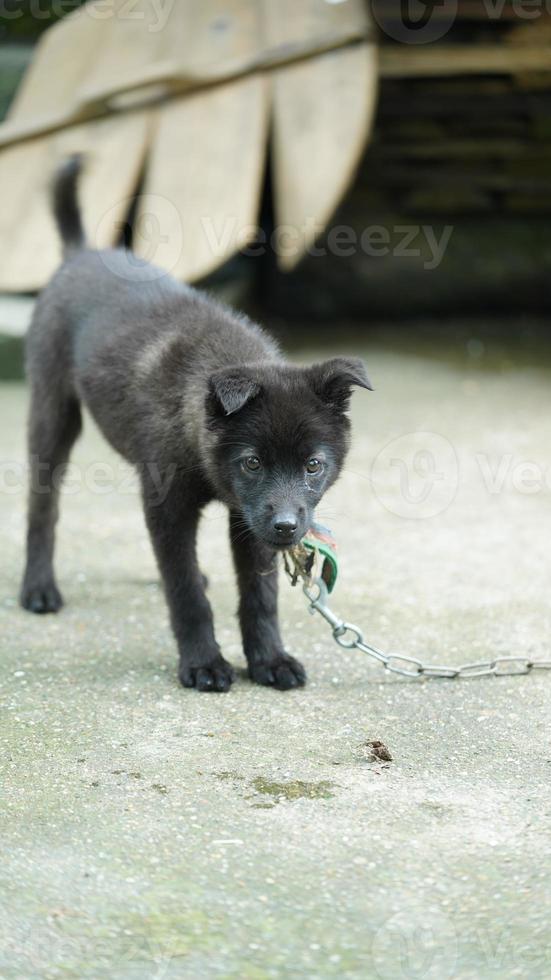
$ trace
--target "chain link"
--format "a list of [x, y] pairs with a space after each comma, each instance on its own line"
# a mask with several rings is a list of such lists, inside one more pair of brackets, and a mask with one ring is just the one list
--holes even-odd
[[318, 613], [331, 627], [333, 638], [338, 645], [348, 650], [357, 649], [379, 662], [390, 672], [412, 678], [472, 678], [486, 676], [515, 676], [528, 674], [533, 670], [551, 670], [551, 660], [533, 660], [527, 657], [515, 656], [501, 656], [489, 661], [474, 662], [456, 666], [425, 663], [413, 657], [409, 657], [399, 654], [386, 654], [365, 641], [362, 631], [358, 626], [343, 620], [331, 610], [328, 604], [328, 591], [324, 581], [320, 577], [312, 584], [304, 583], [303, 591], [308, 600], [310, 614]]

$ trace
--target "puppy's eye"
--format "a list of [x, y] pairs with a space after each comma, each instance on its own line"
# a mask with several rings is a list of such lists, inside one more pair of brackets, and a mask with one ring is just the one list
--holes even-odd
[[243, 465], [245, 469], [251, 472], [257, 472], [261, 468], [261, 464], [259, 458], [253, 455], [254, 456], [250, 456], [243, 460]]
[[308, 474], [312, 475], [316, 475], [320, 473], [323, 468], [323, 464], [318, 458], [314, 457], [309, 459], [306, 465], [306, 470]]

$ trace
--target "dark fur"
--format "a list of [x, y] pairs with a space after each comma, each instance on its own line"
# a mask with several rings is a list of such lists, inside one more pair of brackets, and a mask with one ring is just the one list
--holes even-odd
[[[315, 505], [340, 472], [348, 444], [349, 422], [345, 414], [352, 385], [370, 387], [362, 362], [342, 357], [310, 368], [293, 367], [284, 361], [273, 341], [256, 325], [164, 273], [117, 250], [93, 251], [85, 247], [76, 193], [80, 162], [73, 158], [58, 174], [54, 188], [54, 209], [65, 247], [65, 261], [38, 301], [27, 343], [27, 364], [32, 393], [29, 432], [31, 471], [27, 564], [21, 594], [22, 606], [36, 613], [55, 612], [63, 604], [53, 573], [54, 530], [57, 517], [59, 479], [81, 427], [80, 403], [85, 403], [109, 443], [140, 470], [145, 516], [161, 573], [180, 655], [180, 680], [201, 690], [227, 691], [232, 681], [232, 668], [223, 658], [214, 635], [211, 612], [196, 559], [195, 542], [200, 511], [212, 498], [224, 501], [230, 510], [230, 535], [240, 592], [239, 617], [250, 676], [258, 682], [285, 689], [305, 683], [304, 668], [284, 651], [278, 628], [276, 550], [299, 540], [311, 524]], [[321, 474], [308, 475], [304, 467], [312, 456], [325, 462]], [[244, 460], [254, 455], [262, 462], [258, 471], [248, 470]]]

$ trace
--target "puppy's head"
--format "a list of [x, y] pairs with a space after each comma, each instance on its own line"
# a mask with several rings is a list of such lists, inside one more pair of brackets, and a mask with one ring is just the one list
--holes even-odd
[[307, 369], [277, 363], [224, 368], [210, 377], [207, 404], [208, 424], [215, 436], [213, 461], [218, 485], [222, 487], [228, 503], [242, 514], [248, 528], [264, 543], [271, 547], [284, 549], [298, 542], [312, 525], [314, 510], [325, 492], [338, 476], [347, 451], [350, 425], [346, 412], [353, 386], [371, 388], [363, 363], [355, 358], [339, 357]]

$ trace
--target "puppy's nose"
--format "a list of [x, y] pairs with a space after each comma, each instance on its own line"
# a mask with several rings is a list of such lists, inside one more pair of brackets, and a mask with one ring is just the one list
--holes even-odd
[[278, 537], [285, 538], [291, 537], [296, 531], [298, 526], [295, 518], [291, 516], [286, 516], [284, 517], [279, 517], [274, 523], [274, 528]]

